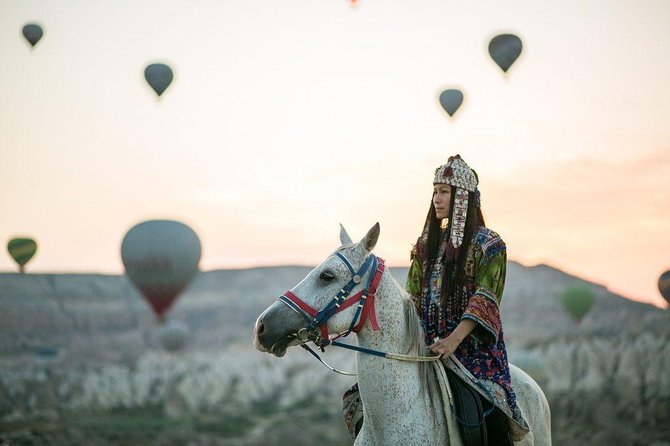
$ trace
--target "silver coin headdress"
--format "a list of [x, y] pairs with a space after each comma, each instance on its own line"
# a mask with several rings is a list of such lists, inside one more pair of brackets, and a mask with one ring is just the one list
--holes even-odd
[[456, 188], [454, 196], [454, 202], [452, 205], [450, 241], [453, 248], [458, 249], [463, 243], [469, 198], [468, 197], [468, 192], [473, 192], [476, 206], [479, 207], [479, 201], [478, 180], [476, 174], [458, 154], [449, 158], [448, 162], [436, 169], [433, 184], [447, 184]]

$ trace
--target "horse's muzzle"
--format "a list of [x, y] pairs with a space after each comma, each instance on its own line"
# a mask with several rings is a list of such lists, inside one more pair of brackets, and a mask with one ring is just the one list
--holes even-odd
[[275, 302], [260, 315], [255, 324], [254, 331], [254, 345], [258, 351], [271, 353], [279, 357], [284, 356], [288, 347], [294, 345], [301, 343], [295, 334], [299, 332], [305, 325], [305, 320], [299, 315], [280, 302]]

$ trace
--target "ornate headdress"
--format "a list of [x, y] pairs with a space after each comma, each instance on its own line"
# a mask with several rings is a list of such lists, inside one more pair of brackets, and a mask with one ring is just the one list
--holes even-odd
[[[449, 260], [454, 260], [460, 247], [463, 243], [469, 198], [468, 192], [474, 193], [474, 205], [480, 207], [480, 194], [478, 188], [478, 179], [476, 174], [458, 154], [449, 158], [447, 163], [436, 169], [433, 184], [447, 184], [456, 188], [450, 217], [451, 229], [446, 247], [446, 255]], [[424, 265], [428, 254], [427, 252], [428, 232], [432, 215], [428, 214], [423, 231], [415, 246], [416, 253], [421, 259]]]
[[456, 249], [460, 247], [463, 241], [468, 205], [468, 192], [475, 192], [475, 205], [479, 208], [479, 196], [477, 188], [478, 180], [476, 174], [458, 154], [449, 158], [447, 163], [441, 166], [436, 169], [433, 184], [447, 184], [456, 188], [454, 202], [452, 206], [450, 244]]

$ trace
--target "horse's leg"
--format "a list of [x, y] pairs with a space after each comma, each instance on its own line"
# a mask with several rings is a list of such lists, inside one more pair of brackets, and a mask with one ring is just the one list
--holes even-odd
[[521, 369], [510, 363], [510, 371], [513, 388], [517, 397], [517, 404], [521, 411], [531, 430], [521, 441], [515, 442], [515, 445], [526, 445], [551, 446], [551, 415], [549, 406], [546, 398], [542, 390], [536, 382], [527, 374]]

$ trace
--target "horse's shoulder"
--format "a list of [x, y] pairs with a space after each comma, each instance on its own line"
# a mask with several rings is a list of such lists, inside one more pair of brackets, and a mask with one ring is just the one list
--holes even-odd
[[512, 363], [509, 363], [510, 379], [511, 377], [512, 386], [518, 399], [525, 401], [533, 400], [534, 401], [540, 401], [545, 398], [542, 390], [538, 383], [525, 371]]

